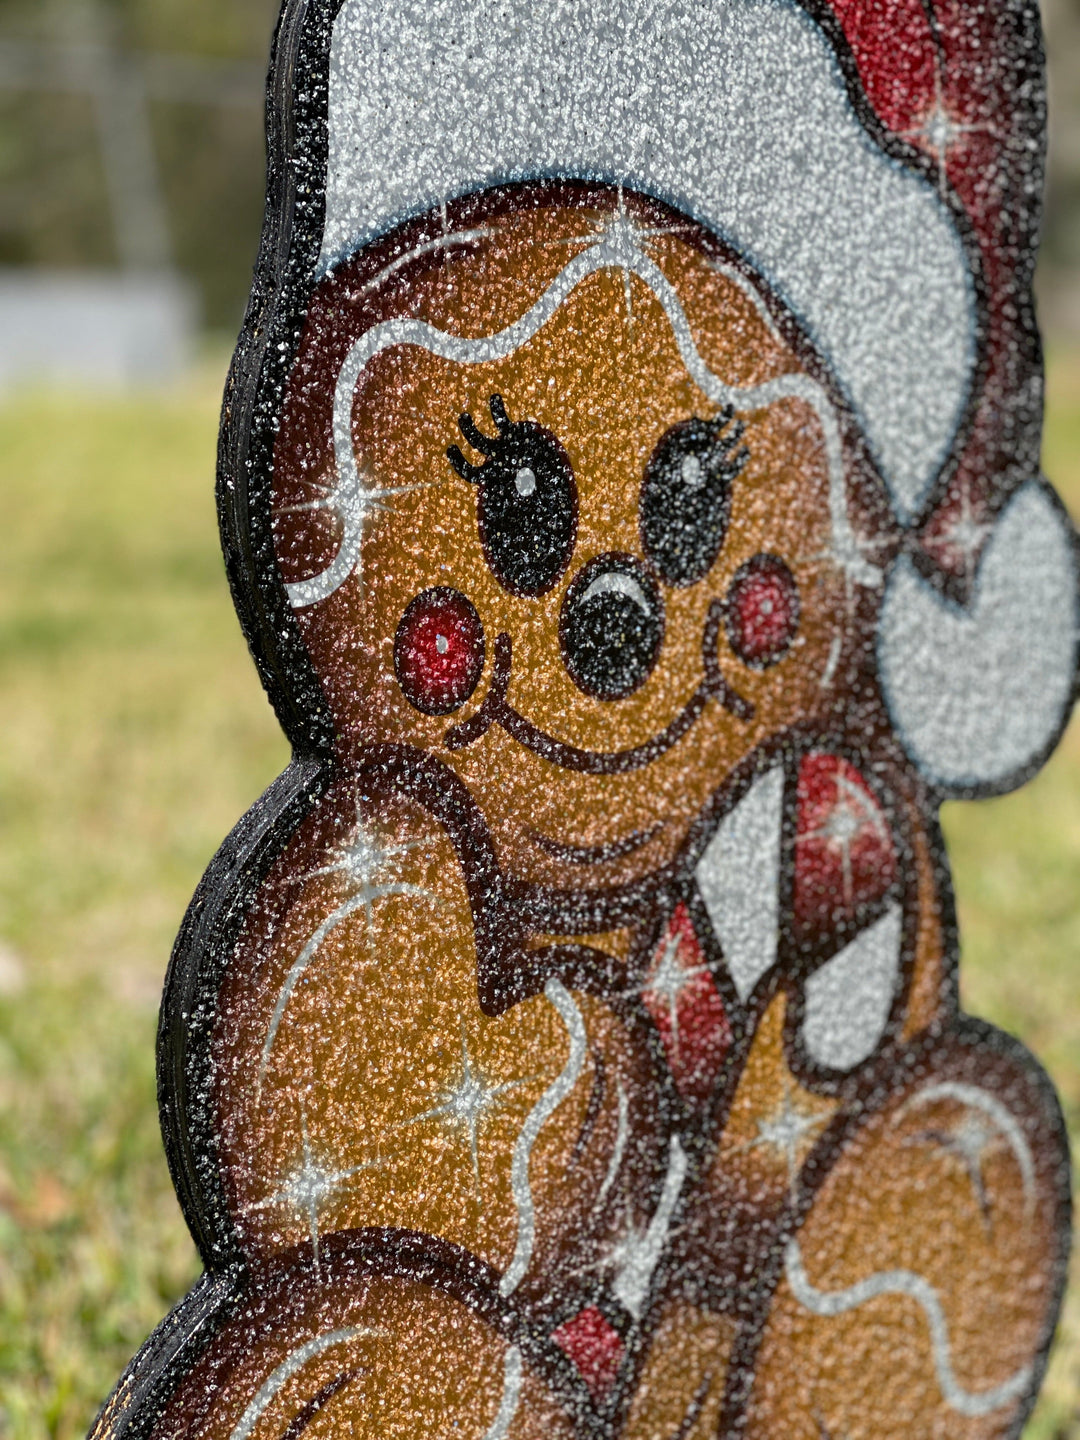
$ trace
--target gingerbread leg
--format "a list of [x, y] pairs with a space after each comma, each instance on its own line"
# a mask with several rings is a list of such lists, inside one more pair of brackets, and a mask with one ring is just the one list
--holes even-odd
[[782, 1269], [756, 1348], [752, 1389], [741, 1421], [750, 1440], [783, 1435], [791, 1440], [930, 1440], [980, 1440], [1017, 1435], [1035, 1395], [1060, 1300], [1068, 1248], [1068, 1156], [1062, 1123], [1049, 1083], [1022, 1047], [991, 1027], [965, 1020], [945, 1038], [925, 1045], [894, 1071], [906, 1079], [888, 1095], [875, 1094], [832, 1129], [803, 1172], [802, 1218], [781, 1239]]
[[466, 1440], [570, 1440], [575, 1432], [565, 1408], [537, 1372], [544, 1365], [482, 1282], [425, 1244], [425, 1237], [399, 1237], [395, 1262], [389, 1266], [376, 1237], [354, 1232], [327, 1237], [318, 1274], [307, 1255], [297, 1253], [239, 1283], [233, 1296], [203, 1328], [212, 1330], [196, 1360], [180, 1367], [185, 1374], [171, 1395], [144, 1406], [137, 1431], [148, 1440], [367, 1440], [423, 1440], [442, 1433]]

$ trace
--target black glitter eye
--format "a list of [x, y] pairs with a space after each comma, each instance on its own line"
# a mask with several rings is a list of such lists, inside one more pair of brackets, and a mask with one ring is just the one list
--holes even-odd
[[482, 433], [469, 414], [463, 414], [458, 422], [464, 438], [486, 458], [479, 467], [467, 462], [459, 446], [451, 446], [446, 453], [457, 474], [478, 486], [478, 522], [481, 541], [492, 572], [503, 587], [516, 595], [539, 596], [552, 588], [564, 571], [574, 551], [577, 520], [577, 493], [572, 467], [563, 447], [552, 433], [533, 421], [511, 422], [500, 395], [491, 395], [489, 405], [497, 433], [493, 438]]
[[694, 417], [673, 426], [659, 441], [646, 467], [640, 496], [640, 526], [644, 551], [664, 580], [676, 587], [690, 586], [703, 578], [715, 562], [724, 541], [730, 517], [732, 483], [750, 457], [745, 447], [737, 449], [745, 427], [739, 422], [728, 428], [735, 412], [728, 405], [710, 422]]

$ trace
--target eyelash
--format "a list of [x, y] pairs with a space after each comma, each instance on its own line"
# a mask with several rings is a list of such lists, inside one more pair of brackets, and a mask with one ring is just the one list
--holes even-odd
[[478, 526], [489, 567], [501, 585], [512, 594], [538, 596], [553, 588], [573, 556], [577, 527], [577, 493], [572, 464], [557, 437], [533, 420], [511, 421], [501, 396], [494, 394], [489, 398], [489, 408], [497, 433], [493, 438], [484, 434], [466, 412], [457, 421], [465, 441], [485, 457], [481, 466], [471, 465], [457, 445], [449, 447], [446, 455], [456, 472], [478, 490]]
[[643, 549], [665, 582], [680, 588], [695, 584], [707, 574], [723, 546], [730, 517], [732, 485], [751, 457], [746, 445], [738, 448], [746, 427], [739, 420], [729, 429], [734, 416], [733, 407], [727, 406], [709, 422], [694, 416], [671, 427], [659, 440], [645, 468], [639, 503], [639, 520]]

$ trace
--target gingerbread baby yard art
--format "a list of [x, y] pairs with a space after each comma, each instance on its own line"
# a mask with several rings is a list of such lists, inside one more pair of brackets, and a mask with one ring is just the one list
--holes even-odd
[[956, 928], [936, 810], [943, 798], [1009, 789], [1040, 765], [1066, 722], [1076, 669], [1077, 588], [1073, 531], [1037, 469], [1042, 377], [1030, 296], [1044, 114], [1038, 18], [1030, 5], [798, 5], [779, 0], [609, 5], [289, 3], [275, 42], [267, 235], [224, 410], [219, 493], [227, 558], [241, 620], [297, 758], [221, 849], [189, 911], [166, 986], [159, 1051], [163, 1122], [174, 1178], [207, 1273], [136, 1358], [98, 1420], [97, 1436], [294, 1440], [301, 1435], [627, 1438], [1017, 1436], [1038, 1389], [1063, 1284], [1070, 1198], [1064, 1131], [1050, 1083], [1020, 1044], [958, 1009]]

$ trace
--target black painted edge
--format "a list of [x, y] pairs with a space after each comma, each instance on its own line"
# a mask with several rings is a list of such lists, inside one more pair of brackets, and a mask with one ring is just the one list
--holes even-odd
[[216, 1274], [205, 1273], [151, 1334], [128, 1365], [109, 1399], [103, 1405], [88, 1435], [88, 1440], [149, 1440], [153, 1426], [180, 1381], [231, 1314], [243, 1288], [243, 1273], [239, 1266]]
[[329, 784], [332, 770], [315, 758], [294, 761], [238, 823], [211, 862], [185, 915], [167, 971], [158, 1030], [157, 1062], [159, 1114], [165, 1148], [174, 1186], [186, 1221], [205, 1266], [212, 1271], [240, 1261], [242, 1253], [227, 1206], [213, 1134], [213, 1101], [207, 1079], [211, 1073], [210, 1050], [219, 984], [254, 895], [289, 837]]

